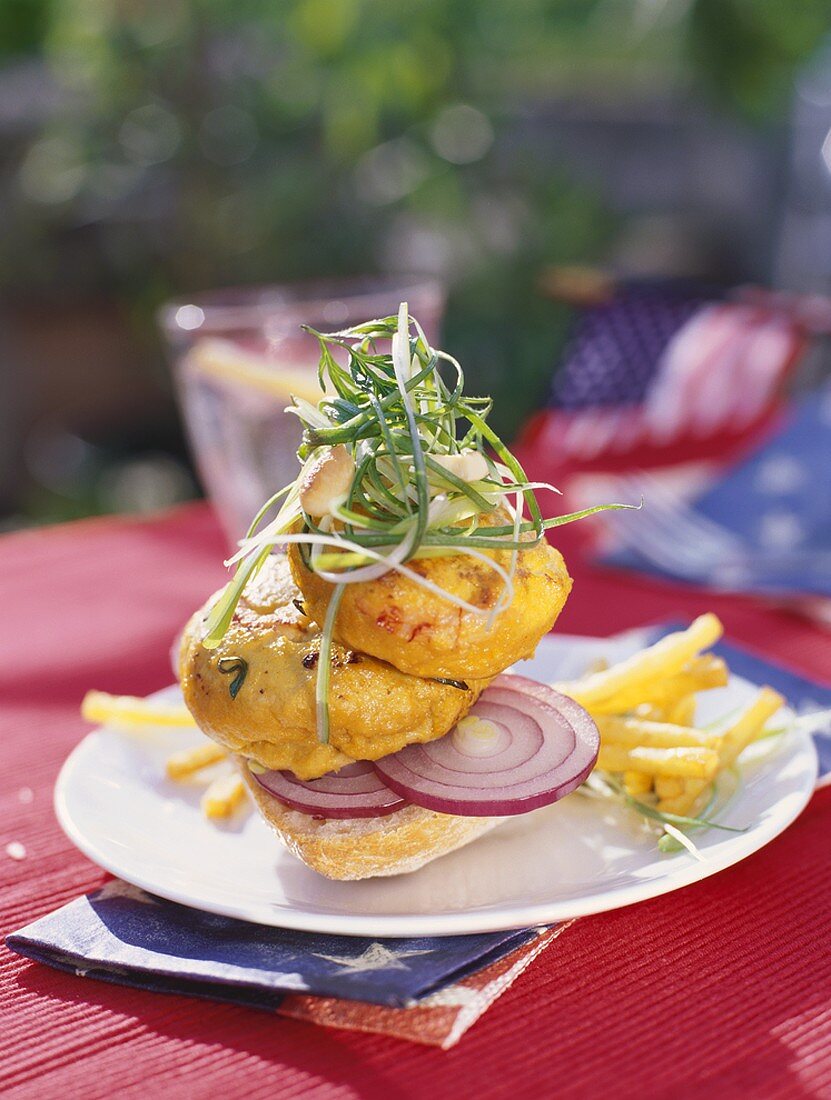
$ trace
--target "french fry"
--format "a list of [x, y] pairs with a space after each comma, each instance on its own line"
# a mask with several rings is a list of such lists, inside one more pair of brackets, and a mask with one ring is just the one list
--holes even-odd
[[588, 708], [593, 714], [622, 714], [641, 706], [648, 705], [661, 709], [671, 708], [682, 699], [700, 691], [726, 685], [728, 678], [728, 670], [724, 660], [711, 654], [703, 654], [690, 660], [678, 674], [648, 683], [636, 683], [631, 686], [623, 685], [614, 695], [591, 704]]
[[[657, 776], [654, 785], [656, 795], [661, 800], [678, 797], [683, 793], [685, 785], [685, 780], [679, 777]], [[698, 780], [687, 780], [686, 782], [703, 782]]]
[[632, 712], [633, 716], [639, 719], [655, 722], [660, 722], [665, 720], [665, 715], [662, 709], [649, 703], [641, 703]]
[[780, 694], [764, 687], [727, 727], [703, 730], [694, 727], [698, 692], [727, 684], [729, 672], [723, 659], [700, 651], [715, 642], [721, 633], [721, 624], [713, 614], [697, 618], [686, 631], [668, 636], [655, 645], [606, 670], [593, 670], [581, 680], [554, 686], [584, 705], [597, 723], [601, 740], [597, 768], [622, 777], [624, 790], [633, 798], [657, 796], [657, 811], [686, 818], [702, 815], [711, 794], [714, 780], [720, 771], [732, 765], [784, 703]]
[[604, 671], [596, 672], [583, 680], [554, 686], [563, 693], [569, 695], [590, 711], [600, 703], [609, 700], [623, 691], [640, 693], [639, 701], [649, 701], [649, 693], [644, 686], [677, 675], [691, 659], [716, 642], [722, 633], [722, 626], [715, 614], [709, 613], [698, 617], [687, 630], [668, 635], [653, 645]]
[[209, 786], [201, 799], [201, 808], [206, 817], [210, 819], [220, 819], [229, 817], [243, 801], [246, 794], [245, 783], [237, 773], [216, 778]]
[[750, 743], [765, 724], [780, 708], [785, 702], [784, 698], [769, 687], [763, 687], [752, 702], [723, 733], [723, 740], [720, 752], [720, 767], [729, 767]]
[[729, 678], [729, 669], [724, 659], [712, 653], [708, 652], [700, 654], [689, 661], [684, 667], [679, 675], [679, 680], [688, 675], [698, 691], [726, 685]]
[[660, 798], [657, 808], [662, 812], [674, 814], [680, 816], [694, 816], [698, 808], [698, 804], [701, 797], [710, 786], [710, 780], [704, 779], [688, 778], [683, 781], [682, 791], [674, 796]]
[[703, 747], [717, 749], [721, 746], [722, 737], [718, 732], [699, 730], [692, 727], [676, 725], [666, 722], [656, 722], [635, 717], [627, 718], [607, 716], [596, 718], [602, 744], [621, 745], [628, 748], [647, 747], [660, 748]]
[[175, 780], [181, 780], [204, 768], [208, 767], [226, 759], [227, 753], [220, 745], [206, 740], [203, 744], [175, 753], [169, 757], [166, 763], [166, 773], [169, 778]]
[[650, 792], [653, 786], [652, 777], [644, 773], [633, 771], [626, 771], [623, 775], [623, 782], [626, 792], [631, 796], [636, 797]]
[[605, 745], [601, 744], [597, 767], [610, 772], [638, 771], [655, 776], [674, 776], [711, 779], [719, 765], [718, 753], [713, 749], [701, 747], [655, 748], [644, 747], [628, 748], [618, 745]]
[[667, 714], [667, 721], [673, 724], [688, 727], [693, 726], [696, 712], [696, 698], [694, 693], [690, 693], [689, 695], [683, 696], [670, 708]]
[[144, 727], [192, 727], [196, 724], [190, 713], [181, 705], [161, 704], [153, 700], [130, 696], [117, 696], [98, 691], [88, 691], [82, 702], [81, 709], [82, 715], [87, 721], [130, 729], [136, 729]]
[[708, 781], [700, 779], [686, 779], [684, 782], [684, 794], [694, 799], [703, 794], [709, 785]]
[[[719, 752], [719, 770], [731, 766], [767, 722], [784, 703], [783, 697], [769, 687], [764, 687], [726, 730], [722, 731], [722, 742]], [[657, 808], [663, 812], [686, 816], [694, 815], [699, 800], [709, 785], [706, 780], [691, 778], [685, 781], [683, 792], [675, 797], [660, 798]]]

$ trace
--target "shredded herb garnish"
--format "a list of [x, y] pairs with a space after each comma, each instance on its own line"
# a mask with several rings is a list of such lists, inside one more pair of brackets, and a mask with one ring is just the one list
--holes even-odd
[[658, 840], [658, 848], [665, 853], [676, 852], [684, 848], [697, 858], [702, 858], [694, 844], [686, 834], [690, 831], [712, 828], [734, 833], [745, 833], [748, 827], [739, 828], [725, 825], [713, 820], [708, 816], [714, 806], [716, 799], [714, 787], [709, 802], [699, 817], [689, 817], [665, 812], [628, 794], [622, 783], [609, 773], [594, 771], [585, 784], [592, 793], [613, 798], [630, 807], [646, 819], [661, 825], [664, 831]]
[[217, 666], [220, 673], [225, 674], [234, 674], [232, 679], [229, 684], [229, 692], [232, 699], [236, 698], [245, 680], [248, 670], [248, 662], [240, 656], [227, 656], [219, 659]]
[[319, 740], [323, 743], [329, 743], [329, 687], [331, 676], [331, 650], [335, 621], [340, 605], [344, 590], [342, 585], [337, 585], [328, 606], [323, 626], [320, 647], [320, 656], [317, 666], [316, 693], [317, 730]]
[[[238, 570], [209, 616], [204, 645], [214, 649], [224, 636], [246, 583], [258, 572], [275, 546], [299, 545], [309, 568], [337, 587], [375, 579], [393, 569], [473, 615], [492, 620], [512, 602], [516, 552], [538, 544], [549, 529], [622, 504], [603, 505], [544, 520], [534, 492], [541, 489], [557, 492], [554, 486], [530, 482], [516, 459], [486, 421], [492, 406], [491, 398], [465, 396], [463, 369], [452, 356], [432, 348], [403, 302], [398, 314], [329, 334], [306, 328], [318, 341], [320, 350], [319, 379], [328, 391], [316, 406], [297, 396], [288, 410], [300, 419], [304, 431], [298, 454], [303, 466], [296, 480], [264, 504], [235, 554], [226, 562]], [[495, 571], [502, 583], [502, 594], [492, 609], [484, 610], [450, 593], [406, 565], [413, 559], [460, 554], [476, 559]], [[323, 520], [307, 514], [299, 504], [302, 476], [321, 448], [345, 445], [356, 468], [350, 490]], [[477, 481], [466, 481], [441, 465], [444, 458], [473, 452], [483, 457], [488, 473]], [[319, 662], [317, 689], [318, 735], [323, 742], [328, 738], [328, 659]], [[321, 655], [328, 655], [339, 598], [332, 599], [321, 642]], [[511, 551], [507, 568], [486, 552]], [[282, 496], [283, 501], [271, 522], [263, 522]]]

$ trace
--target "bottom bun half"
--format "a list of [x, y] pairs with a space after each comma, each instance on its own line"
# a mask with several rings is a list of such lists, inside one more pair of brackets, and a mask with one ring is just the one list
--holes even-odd
[[289, 850], [312, 869], [329, 878], [339, 880], [354, 880], [413, 872], [433, 860], [473, 841], [507, 819], [503, 817], [484, 818], [447, 815], [411, 805], [386, 816], [344, 819], [322, 819], [287, 807], [262, 787], [250, 771], [244, 758], [236, 757], [236, 763], [259, 811]]

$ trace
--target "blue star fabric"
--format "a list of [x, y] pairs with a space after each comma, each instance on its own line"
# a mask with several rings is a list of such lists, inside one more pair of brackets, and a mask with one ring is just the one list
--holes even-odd
[[[701, 514], [742, 537], [749, 549], [747, 589], [810, 592], [831, 596], [831, 389], [825, 389], [800, 401], [786, 426], [765, 446], [713, 488], [696, 505]], [[754, 551], [764, 556], [764, 562], [754, 561]]]
[[[637, 515], [627, 517], [629, 535], [626, 549], [616, 549], [603, 558], [609, 564], [730, 590], [773, 596], [800, 597], [808, 596], [831, 597], [831, 388], [826, 388], [801, 399], [793, 407], [784, 426], [756, 452], [730, 472], [691, 506], [691, 513], [713, 523], [739, 540], [738, 552], [731, 554], [730, 561], [710, 561], [705, 554], [697, 565], [679, 544], [690, 528], [678, 523], [679, 554], [673, 556], [668, 533], [659, 565], [648, 546], [637, 548]], [[645, 509], [649, 510], [649, 491], [644, 489]]]
[[723, 294], [715, 288], [682, 280], [642, 280], [621, 284], [609, 300], [580, 311], [575, 320], [562, 359], [562, 364], [554, 377], [548, 402], [550, 406], [573, 411], [600, 406], [636, 405], [643, 401], [658, 373], [663, 353], [682, 327], [704, 306], [722, 298]]

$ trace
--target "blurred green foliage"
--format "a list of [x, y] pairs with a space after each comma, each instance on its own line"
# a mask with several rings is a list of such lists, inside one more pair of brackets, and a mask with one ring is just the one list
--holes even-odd
[[156, 304], [170, 294], [212, 286], [377, 270], [434, 267], [453, 284], [447, 339], [479, 371], [482, 386], [512, 393], [513, 422], [537, 397], [553, 354], [557, 312], [534, 293], [535, 276], [543, 262], [589, 261], [601, 255], [616, 222], [595, 194], [556, 174], [553, 150], [511, 146], [513, 120], [529, 106], [563, 94], [592, 98], [670, 87], [681, 95], [692, 89], [759, 120], [784, 109], [794, 66], [813, 49], [828, 26], [828, 0], [580, 0], [301, 0], [6, 0], [0, 6], [0, 40], [7, 64], [12, 56], [42, 58], [58, 90], [59, 105], [16, 150], [6, 234], [0, 249], [0, 281], [20, 295], [117, 294], [146, 325]]

